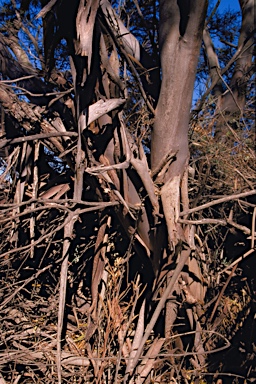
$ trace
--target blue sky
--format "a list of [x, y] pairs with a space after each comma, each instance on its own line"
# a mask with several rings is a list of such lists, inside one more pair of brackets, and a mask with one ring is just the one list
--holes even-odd
[[[220, 4], [218, 8], [220, 11], [224, 11], [228, 9], [239, 10], [240, 8], [239, 1], [237, 0], [221, 0]], [[212, 3], [215, 4], [216, 4], [217, 0], [216, 0]]]

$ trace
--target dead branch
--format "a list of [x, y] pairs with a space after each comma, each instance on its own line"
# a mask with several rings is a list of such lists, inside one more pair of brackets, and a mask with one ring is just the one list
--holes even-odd
[[222, 297], [223, 296], [226, 289], [230, 281], [234, 274], [237, 267], [237, 262], [232, 268], [232, 269], [223, 287], [222, 288], [217, 300], [215, 304], [210, 317], [209, 322], [212, 322], [213, 319], [217, 309]]
[[68, 270], [69, 250], [73, 232], [74, 224], [78, 217], [77, 214], [72, 213], [68, 215], [68, 216], [64, 224], [64, 238], [62, 258], [63, 258], [60, 275], [59, 301], [58, 315], [57, 338], [57, 355], [56, 359], [57, 365], [58, 383], [60, 384], [62, 383], [61, 366], [61, 357], [62, 359], [61, 349], [62, 333], [63, 327], [64, 313], [66, 302], [67, 277]]
[[24, 283], [19, 287], [9, 296], [4, 300], [0, 306], [0, 310], [2, 310], [17, 294], [28, 284], [32, 281], [36, 279], [37, 279], [38, 276], [48, 270], [53, 266], [51, 265], [49, 265], [45, 267], [38, 271], [33, 275], [30, 278], [26, 279]]
[[251, 249], [243, 255], [238, 258], [233, 262], [226, 267], [221, 271], [218, 273], [219, 275], [223, 273], [228, 271], [231, 268], [237, 264], [241, 261], [242, 261], [252, 254], [256, 252], [255, 249]]
[[250, 191], [232, 195], [231, 196], [227, 196], [204, 204], [198, 207], [193, 208], [186, 211], [184, 211], [180, 213], [180, 217], [183, 216], [208, 208], [215, 205], [223, 203], [228, 201], [235, 200], [245, 197], [254, 195], [256, 194], [256, 190], [255, 189]]
[[189, 257], [191, 251], [192, 250], [188, 249], [187, 250], [183, 250], [181, 253], [180, 258], [171, 278], [169, 283], [164, 292], [145, 330], [144, 335], [141, 341], [141, 343], [134, 358], [133, 366], [135, 367], [137, 364], [141, 356], [142, 351], [144, 347], [144, 345], [148, 339], [150, 334], [166, 302], [166, 301], [171, 294], [177, 280], [183, 268]]

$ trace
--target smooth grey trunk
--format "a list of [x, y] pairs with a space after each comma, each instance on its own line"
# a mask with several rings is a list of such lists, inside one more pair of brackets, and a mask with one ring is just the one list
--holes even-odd
[[170, 177], [179, 176], [183, 174], [189, 154], [188, 147], [188, 129], [194, 84], [206, 13], [207, 7], [207, 0], [186, 1], [182, 2], [162, 0], [160, 2], [160, 20], [159, 41], [161, 53], [162, 82], [159, 99], [156, 110], [156, 116], [154, 128], [152, 134], [151, 161], [153, 171], [159, 166], [161, 160], [171, 152], [177, 152], [177, 159], [170, 166], [163, 180], [167, 181]]
[[178, 223], [180, 204], [180, 184], [189, 158], [188, 139], [188, 131], [192, 98], [197, 66], [208, 2], [204, 0], [186, 1], [160, 0], [160, 19], [159, 40], [162, 75], [162, 81], [159, 100], [156, 109], [155, 123], [152, 134], [151, 159], [152, 173], [158, 170], [164, 159], [168, 159], [170, 154], [176, 153], [175, 158], [165, 165], [165, 169], [161, 169], [155, 181], [163, 186], [160, 192], [168, 231], [169, 246], [173, 248], [182, 237], [182, 231]]

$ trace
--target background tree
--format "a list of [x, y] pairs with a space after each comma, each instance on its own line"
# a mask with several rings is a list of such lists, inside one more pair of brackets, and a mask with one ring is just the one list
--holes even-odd
[[[207, 358], [213, 351], [226, 349], [248, 315], [255, 280], [248, 282], [237, 274], [239, 264], [243, 258], [250, 260], [255, 248], [255, 182], [253, 65], [254, 0], [240, 1], [241, 12], [218, 13], [219, 0], [214, 6], [205, 0], [176, 2], [171, 0], [120, 3], [101, 1], [42, 0], [41, 2], [15, 1], [3, 3], [0, 42], [1, 81], [0, 86], [1, 116], [1, 275], [3, 300], [0, 309], [3, 325], [1, 347], [2, 380], [25, 382], [27, 377], [44, 382], [110, 382], [139, 383], [172, 381], [185, 382], [210, 376], [211, 366], [207, 367]], [[225, 240], [231, 231], [246, 235], [236, 260], [225, 260], [223, 251], [228, 252]], [[254, 373], [248, 357], [244, 364], [245, 376]], [[196, 97], [197, 101], [191, 113], [192, 100]], [[201, 90], [195, 92], [195, 79]]]

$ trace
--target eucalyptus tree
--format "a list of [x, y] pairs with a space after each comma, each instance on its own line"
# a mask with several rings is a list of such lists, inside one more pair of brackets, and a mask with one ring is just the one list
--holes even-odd
[[[194, 201], [206, 203], [197, 206], [191, 200], [196, 179], [194, 166], [202, 150], [193, 150], [189, 142], [191, 125], [201, 134], [211, 113], [209, 140], [226, 140], [230, 124], [246, 124], [245, 107], [252, 104], [247, 89], [253, 74], [254, 0], [240, 0], [242, 22], [237, 48], [230, 59], [222, 69], [210, 34], [217, 6], [209, 12], [207, 0], [183, 1], [166, 0], [112, 4], [107, 0], [70, 1], [61, 0], [8, 2], [2, 10], [3, 19], [0, 37], [1, 78], [0, 88], [3, 173], [0, 178], [6, 191], [2, 200], [3, 263], [23, 271], [23, 264], [37, 269], [24, 283], [28, 286], [41, 275], [48, 279], [47, 271], [57, 274], [54, 278], [57, 283], [56, 343], [53, 353], [58, 383], [72, 376], [66, 365], [73, 364], [73, 376], [79, 375], [75, 367], [83, 365], [85, 382], [92, 373], [98, 382], [143, 382], [186, 378], [187, 370], [191, 369], [197, 378], [205, 367], [206, 355], [222, 341], [217, 332], [220, 321], [216, 306], [210, 306], [210, 314], [204, 311], [207, 290], [213, 283], [209, 280], [212, 252], [206, 239], [202, 239], [201, 225], [233, 226], [254, 237], [253, 231], [224, 217], [199, 218], [193, 214], [218, 204], [255, 195], [255, 176], [242, 176], [236, 194], [213, 201], [200, 200], [200, 193]], [[209, 75], [203, 94], [191, 114], [191, 109], [198, 64], [202, 48], [208, 65], [203, 71]], [[187, 339], [178, 334], [178, 317], [183, 315]], [[44, 288], [46, 303], [53, 299], [52, 288]], [[248, 160], [254, 157], [253, 150], [246, 146], [244, 150]], [[14, 295], [9, 293], [1, 308], [11, 304]], [[238, 138], [235, 131], [230, 150], [234, 149]], [[247, 135], [252, 133], [250, 114]], [[166, 357], [161, 363], [156, 357], [160, 354]], [[255, 246], [252, 239], [249, 256]], [[40, 370], [49, 375], [48, 367]], [[63, 339], [69, 354], [63, 350]], [[185, 358], [181, 369], [180, 356]], [[223, 291], [217, 299], [219, 305]]]

